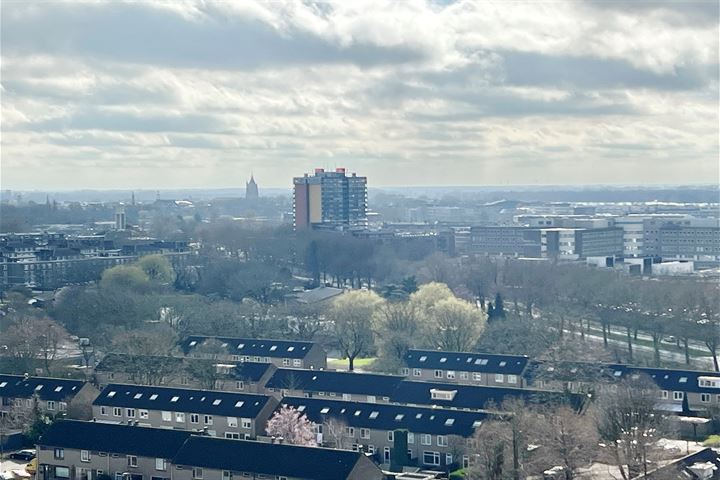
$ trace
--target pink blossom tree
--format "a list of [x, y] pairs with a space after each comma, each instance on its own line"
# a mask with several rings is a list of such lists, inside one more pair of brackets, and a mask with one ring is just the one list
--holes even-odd
[[268, 435], [276, 437], [282, 437], [286, 443], [307, 446], [317, 446], [315, 430], [316, 425], [308, 420], [307, 417], [293, 407], [286, 406], [282, 406], [280, 410], [275, 412], [273, 416], [268, 422], [266, 430]]

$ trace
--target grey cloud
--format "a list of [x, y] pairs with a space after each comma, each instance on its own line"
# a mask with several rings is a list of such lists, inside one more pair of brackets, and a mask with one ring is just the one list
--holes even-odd
[[102, 130], [124, 132], [215, 132], [220, 133], [228, 130], [227, 126], [219, 117], [202, 114], [166, 115], [152, 114], [141, 114], [125, 112], [115, 112], [89, 109], [89, 110], [68, 114], [67, 116], [22, 124], [21, 127], [26, 130], [40, 132], [78, 130]]
[[693, 25], [707, 27], [717, 27], [720, 16], [720, 4], [715, 0], [637, 0], [633, 1], [623, 0], [584, 0], [587, 5], [600, 12], [621, 12], [636, 15], [645, 15], [651, 12], [661, 13], [668, 24], [680, 26]]
[[97, 5], [48, 2], [31, 14], [12, 10], [25, 8], [20, 3], [3, 6], [6, 11], [2, 18], [2, 53], [28, 54], [38, 52], [124, 62], [187, 68], [226, 69], [252, 69], [264, 67], [326, 63], [352, 63], [367, 67], [375, 65], [403, 63], [424, 58], [424, 52], [408, 47], [386, 48], [369, 44], [354, 44], [344, 47], [295, 28], [282, 33], [259, 21], [250, 19], [209, 17], [195, 20], [186, 19], [174, 13], [144, 6], [139, 3], [112, 3]]

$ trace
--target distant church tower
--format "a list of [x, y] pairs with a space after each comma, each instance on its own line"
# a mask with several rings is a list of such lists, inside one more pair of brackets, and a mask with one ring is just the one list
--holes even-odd
[[251, 178], [249, 182], [246, 182], [246, 192], [245, 199], [256, 199], [259, 197], [258, 188], [253, 176], [251, 173]]

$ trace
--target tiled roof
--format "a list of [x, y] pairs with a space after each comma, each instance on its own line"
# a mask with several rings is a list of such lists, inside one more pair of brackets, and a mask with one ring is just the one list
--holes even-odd
[[349, 426], [379, 430], [392, 430], [401, 428], [413, 433], [422, 433], [446, 435], [459, 435], [468, 438], [486, 417], [487, 413], [426, 407], [415, 407], [391, 404], [384, 404], [321, 399], [317, 398], [285, 397], [281, 403], [292, 407], [302, 412], [310, 421], [320, 424], [331, 418], [336, 418]]
[[488, 354], [482, 353], [456, 352], [429, 350], [409, 350], [405, 357], [405, 362], [409, 368], [417, 368], [451, 370], [460, 371], [509, 374], [520, 375], [523, 371], [528, 362], [528, 357], [524, 356]]
[[223, 337], [189, 336], [183, 340], [180, 344], [181, 349], [187, 354], [205, 341], [213, 339], [221, 343], [228, 351], [229, 355], [250, 356], [260, 356], [278, 358], [285, 358], [300, 359], [304, 358], [315, 344], [314, 342], [266, 339], [258, 339]]
[[168, 429], [161, 429], [95, 422], [85, 422], [70, 420], [64, 420], [55, 423], [43, 434], [38, 443], [42, 446], [67, 448], [161, 458], [171, 459], [190, 436], [191, 432]]
[[119, 384], [109, 384], [100, 394], [92, 405], [129, 408], [205, 414], [236, 417], [255, 418], [272, 397], [264, 395], [202, 390]]
[[374, 395], [381, 397], [389, 397], [395, 390], [404, 377], [378, 374], [316, 370], [285, 369], [281, 368], [274, 373], [265, 386], [269, 388], [295, 390], [303, 390], [313, 392], [327, 392]]
[[173, 460], [174, 464], [240, 472], [252, 472], [272, 476], [282, 476], [320, 480], [341, 480], [348, 477], [359, 461], [367, 460], [360, 453], [352, 451], [269, 443], [238, 440], [229, 440], [207, 437], [193, 436], [183, 446]]
[[78, 380], [38, 377], [26, 377], [18, 375], [6, 375], [0, 374], [0, 397], [17, 398], [29, 398], [36, 394], [41, 400], [62, 401], [74, 396], [81, 390], [85, 383], [84, 381]]
[[[550, 403], [567, 403], [577, 410], [581, 409], [586, 398], [579, 394], [523, 388], [515, 388], [476, 386], [446, 383], [408, 381], [402, 381], [391, 397], [391, 401], [399, 403], [421, 405], [435, 405], [454, 408], [483, 409], [491, 406], [498, 407], [506, 400], [515, 399], [521, 399], [529, 403], [545, 404]], [[448, 395], [452, 398], [442, 398]], [[452, 392], [450, 395], [443, 392]]]

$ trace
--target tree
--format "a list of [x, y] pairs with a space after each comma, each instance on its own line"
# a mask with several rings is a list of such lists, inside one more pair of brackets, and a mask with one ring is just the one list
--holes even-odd
[[382, 301], [378, 295], [370, 291], [351, 291], [336, 298], [328, 311], [328, 318], [332, 324], [334, 337], [343, 355], [347, 358], [349, 363], [348, 368], [353, 371], [355, 358], [362, 354], [369, 353], [373, 345], [372, 320], [378, 307]]
[[485, 327], [486, 318], [484, 313], [468, 302], [455, 298], [447, 298], [436, 303], [430, 310], [430, 317], [427, 327], [427, 343], [441, 350], [460, 351], [469, 351], [473, 349]]
[[455, 298], [449, 287], [445, 284], [436, 282], [432, 282], [423, 285], [415, 292], [411, 295], [410, 299], [421, 314], [427, 314], [431, 308], [440, 301], [449, 298]]
[[170, 326], [161, 324], [146, 328], [123, 331], [114, 336], [112, 340], [112, 346], [114, 351], [131, 355], [160, 356], [169, 356], [173, 354], [177, 345], [178, 337], [175, 332]]
[[207, 389], [215, 389], [217, 382], [221, 376], [217, 366], [220, 360], [226, 356], [228, 351], [227, 347], [223, 346], [222, 342], [216, 339], [208, 339], [193, 349], [193, 354], [198, 358], [188, 363], [187, 372], [201, 383], [202, 388]]
[[501, 320], [505, 319], [506, 315], [503, 300], [501, 295], [498, 291], [495, 296], [494, 304], [491, 304], [493, 309], [488, 309], [488, 323], [496, 320]]
[[175, 279], [175, 273], [169, 260], [164, 255], [157, 254], [143, 256], [138, 260], [137, 265], [147, 276], [152, 281], [161, 284], [172, 284]]
[[67, 333], [59, 324], [46, 317], [39, 317], [28, 314], [15, 315], [10, 327], [3, 333], [3, 338], [8, 349], [8, 353], [14, 358], [17, 370], [22, 373], [31, 372], [35, 361], [41, 361], [46, 375], [52, 375], [52, 367], [57, 357], [62, 341], [67, 338]]
[[103, 272], [100, 283], [101, 288], [107, 290], [118, 289], [122, 289], [141, 293], [147, 290], [149, 286], [150, 280], [148, 276], [140, 267], [132, 265], [118, 265], [108, 269]]
[[598, 434], [604, 445], [610, 452], [616, 463], [624, 480], [635, 477], [646, 470], [652, 445], [666, 426], [665, 418], [657, 413], [658, 402], [660, 397], [658, 388], [649, 378], [641, 377], [637, 379], [631, 378], [620, 382], [615, 390], [605, 390], [599, 396], [595, 411], [595, 422]]
[[545, 411], [537, 420], [535, 437], [542, 440], [543, 450], [543, 461], [548, 465], [560, 465], [565, 468], [565, 480], [572, 480], [579, 469], [591, 463], [595, 456], [598, 442], [596, 429], [590, 416], [578, 413], [566, 406], [562, 406], [554, 411]]
[[380, 305], [376, 312], [375, 323], [376, 341], [378, 345], [378, 353], [382, 365], [386, 370], [396, 372], [399, 367], [403, 365], [405, 355], [410, 348], [414, 348], [421, 334], [421, 327], [415, 303], [407, 301], [398, 301], [394, 302], [386, 301]]
[[295, 445], [310, 446], [317, 446], [316, 425], [309, 421], [306, 416], [294, 408], [284, 405], [279, 410], [275, 412], [268, 422], [266, 430], [267, 435], [277, 438], [282, 438], [284, 442]]
[[344, 450], [349, 449], [354, 440], [348, 434], [348, 424], [341, 419], [336, 417], [329, 417], [322, 423], [323, 442], [332, 448]]

